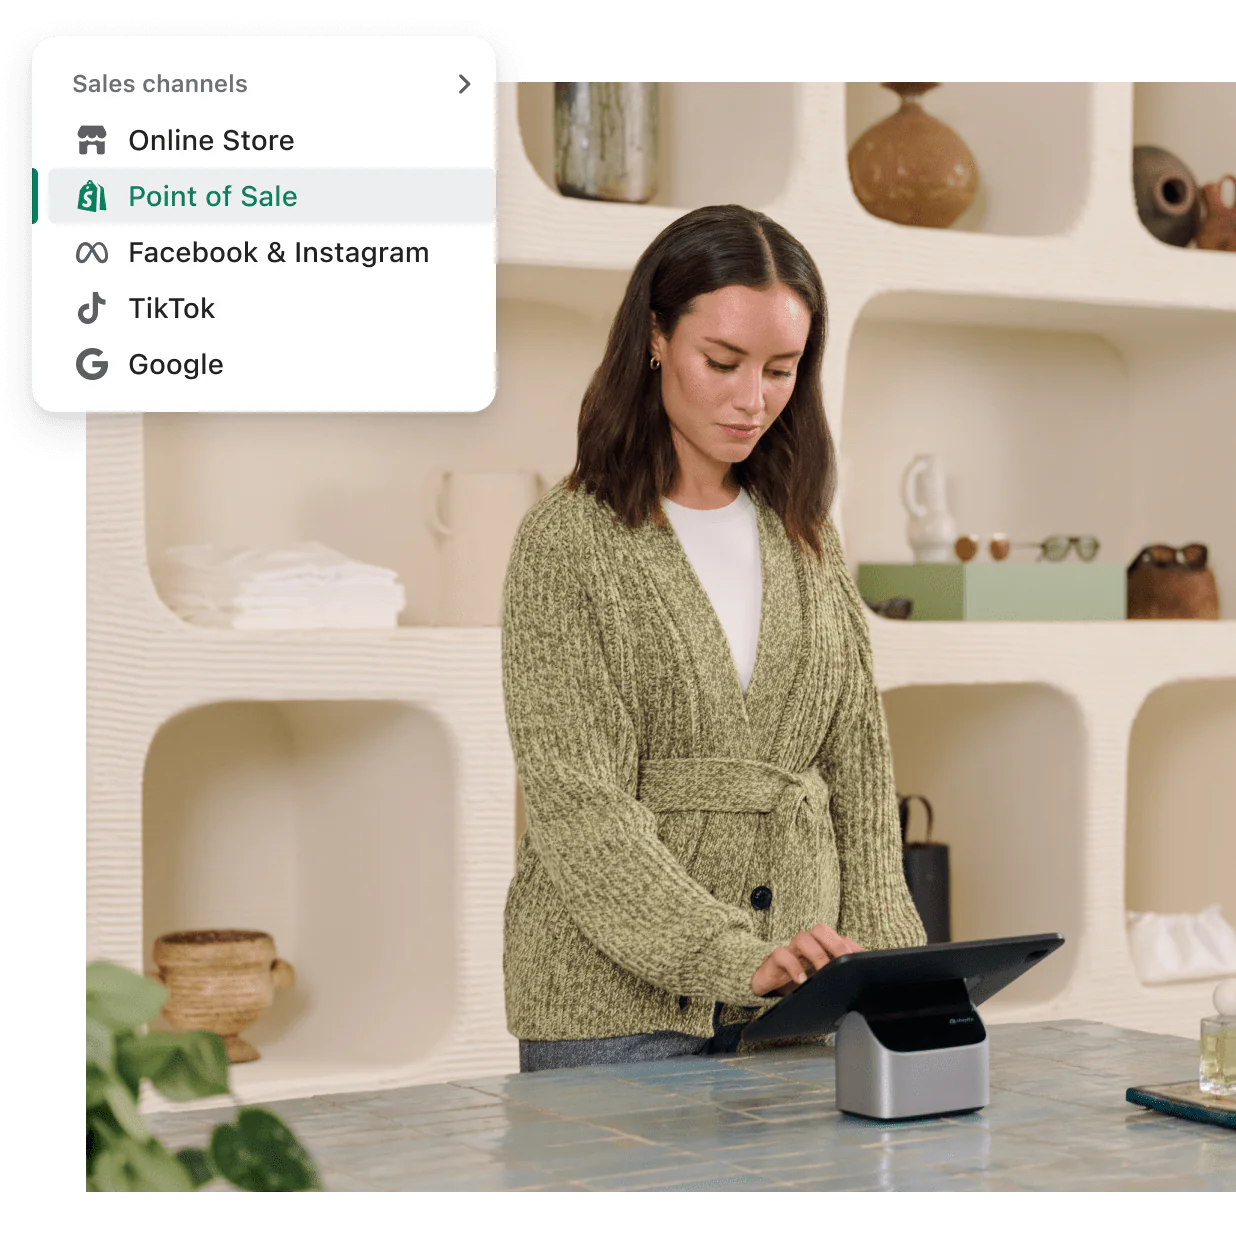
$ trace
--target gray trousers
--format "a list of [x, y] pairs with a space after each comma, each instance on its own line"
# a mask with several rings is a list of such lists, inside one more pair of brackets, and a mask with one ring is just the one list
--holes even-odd
[[576, 1040], [519, 1040], [520, 1072], [665, 1059], [682, 1056], [737, 1053], [739, 1036], [743, 1028], [741, 1023], [722, 1027], [720, 1021], [721, 1003], [714, 1005], [712, 1037], [695, 1036], [673, 1031], [660, 1031], [636, 1035]]

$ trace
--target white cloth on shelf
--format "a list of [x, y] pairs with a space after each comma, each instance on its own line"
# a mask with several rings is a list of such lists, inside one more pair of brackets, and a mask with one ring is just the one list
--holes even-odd
[[258, 546], [223, 548], [208, 544], [173, 546], [159, 554], [151, 567], [156, 586], [170, 607], [187, 621], [246, 629], [394, 627], [407, 598], [394, 570], [356, 561], [320, 542], [308, 541], [274, 547]]
[[1130, 951], [1135, 969], [1143, 983], [1152, 984], [1176, 981], [1218, 978], [1236, 974], [1236, 929], [1226, 921], [1217, 902], [1198, 913], [1127, 912]]
[[230, 613], [218, 610], [175, 610], [182, 617], [195, 624], [253, 630], [312, 629], [358, 629], [393, 628], [397, 626], [398, 610], [392, 607], [381, 609], [328, 609], [315, 607], [303, 610], [287, 610], [264, 613]]

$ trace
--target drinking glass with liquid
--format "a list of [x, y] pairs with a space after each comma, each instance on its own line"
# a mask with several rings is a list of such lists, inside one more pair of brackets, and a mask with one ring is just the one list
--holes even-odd
[[1199, 1080], [1200, 1088], [1207, 1093], [1227, 1097], [1236, 1096], [1236, 1016], [1221, 1013], [1201, 1019], [1200, 1044]]

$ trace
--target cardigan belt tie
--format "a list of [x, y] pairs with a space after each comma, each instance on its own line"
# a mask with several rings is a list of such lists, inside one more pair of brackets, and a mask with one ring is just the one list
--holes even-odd
[[810, 801], [816, 812], [821, 812], [828, 800], [828, 785], [814, 768], [796, 774], [776, 765], [754, 760], [719, 757], [685, 757], [641, 760], [639, 767], [638, 798], [654, 811], [698, 811], [774, 813], [792, 823], [803, 804]]

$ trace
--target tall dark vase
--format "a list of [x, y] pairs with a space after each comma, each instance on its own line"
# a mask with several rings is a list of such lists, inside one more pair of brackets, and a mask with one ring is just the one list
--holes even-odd
[[1184, 248], [1195, 236], [1201, 218], [1201, 201], [1193, 175], [1180, 159], [1167, 150], [1154, 146], [1135, 146], [1133, 153], [1133, 187], [1139, 218], [1148, 231], [1162, 242]]

